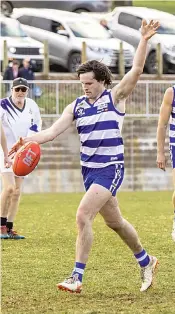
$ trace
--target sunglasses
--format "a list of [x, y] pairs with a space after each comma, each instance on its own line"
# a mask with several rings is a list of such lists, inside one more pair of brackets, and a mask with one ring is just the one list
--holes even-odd
[[21, 89], [22, 92], [26, 92], [28, 88], [24, 87], [17, 87], [16, 89], [15, 87], [15, 92], [19, 92]]

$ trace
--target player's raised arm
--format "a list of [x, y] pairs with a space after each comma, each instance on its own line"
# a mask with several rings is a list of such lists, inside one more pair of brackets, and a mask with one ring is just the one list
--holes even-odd
[[157, 164], [158, 168], [165, 170], [166, 162], [165, 153], [164, 149], [165, 143], [166, 131], [170, 116], [172, 110], [173, 92], [173, 87], [172, 89], [171, 87], [167, 89], [164, 95], [161, 107], [160, 106], [160, 111], [158, 124], [157, 131]]
[[142, 21], [141, 32], [141, 38], [134, 57], [132, 69], [125, 75], [118, 85], [114, 86], [112, 89], [112, 94], [113, 102], [116, 103], [121, 99], [127, 98], [134, 88], [139, 78], [143, 71], [146, 57], [147, 44], [149, 39], [155, 34], [160, 25], [158, 21], [154, 22], [152, 19], [149, 24], [144, 20]]

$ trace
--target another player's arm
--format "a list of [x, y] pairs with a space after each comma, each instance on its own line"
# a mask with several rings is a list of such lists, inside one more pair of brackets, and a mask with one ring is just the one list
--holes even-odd
[[1, 123], [1, 145], [3, 150], [4, 156], [8, 156], [8, 151], [6, 139], [5, 134]]
[[7, 168], [11, 166], [12, 162], [9, 160], [8, 155], [8, 151], [6, 139], [5, 134], [1, 123], [1, 132], [0, 130], [1, 134], [1, 145], [3, 150], [4, 156], [4, 164], [6, 168], [7, 166]]
[[73, 108], [72, 104], [69, 104], [64, 110], [61, 116], [52, 126], [47, 129], [37, 133], [31, 136], [27, 137], [23, 139], [23, 143], [26, 143], [30, 141], [35, 141], [41, 144], [51, 141], [70, 127], [73, 121]]
[[166, 164], [165, 152], [164, 149], [165, 145], [166, 131], [170, 116], [172, 110], [173, 92], [173, 87], [172, 89], [171, 87], [167, 89], [164, 95], [162, 103], [160, 109], [158, 124], [157, 131], [157, 164], [158, 168], [165, 170]]
[[[122, 99], [126, 99], [130, 94], [133, 90], [139, 78], [143, 71], [146, 57], [147, 45], [148, 41], [156, 32], [160, 25], [159, 22], [155, 22], [151, 21], [148, 25], [145, 20], [142, 21], [141, 32], [141, 39], [138, 46], [134, 57], [132, 69], [126, 74], [120, 82], [120, 83], [113, 87], [111, 91], [111, 93], [113, 100], [114, 104], [118, 104], [118, 101]], [[117, 108], [121, 111], [125, 111], [122, 107], [123, 102], [121, 102], [121, 104], [119, 108]]]

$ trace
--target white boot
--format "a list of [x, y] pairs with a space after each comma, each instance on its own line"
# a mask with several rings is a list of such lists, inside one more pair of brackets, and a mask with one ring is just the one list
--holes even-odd
[[153, 256], [149, 256], [150, 258], [150, 264], [149, 262], [148, 266], [144, 267], [141, 268], [141, 273], [142, 285], [140, 290], [141, 292], [145, 291], [152, 285], [155, 269], [158, 264], [158, 262], [157, 258]]
[[58, 289], [68, 291], [74, 293], [80, 293], [82, 289], [82, 284], [79, 280], [77, 275], [76, 274], [66, 279], [62, 282], [57, 285], [57, 287]]

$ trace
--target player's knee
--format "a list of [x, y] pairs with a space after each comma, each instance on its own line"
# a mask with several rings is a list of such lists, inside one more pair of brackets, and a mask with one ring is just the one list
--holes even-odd
[[4, 190], [7, 196], [12, 196], [14, 192], [15, 188], [15, 185], [11, 184], [8, 185], [8, 186], [4, 188]]
[[83, 208], [79, 208], [77, 212], [76, 218], [76, 222], [79, 229], [85, 228], [83, 227], [88, 224], [89, 224], [91, 220], [90, 221], [90, 217], [86, 214], [84, 209]]
[[20, 196], [20, 189], [19, 188], [15, 188], [13, 192], [13, 197], [14, 199], [18, 199]]

